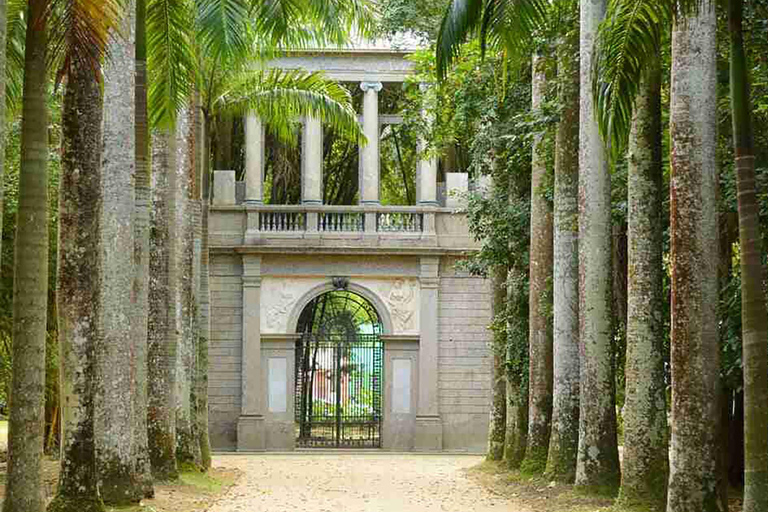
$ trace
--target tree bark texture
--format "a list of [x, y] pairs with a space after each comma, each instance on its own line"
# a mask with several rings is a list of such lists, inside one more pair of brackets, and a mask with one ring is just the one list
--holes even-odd
[[579, 316], [578, 225], [579, 95], [578, 31], [563, 38], [558, 47], [558, 99], [561, 111], [556, 138], [554, 216], [553, 307], [553, 405], [551, 433], [546, 472], [549, 478], [566, 483], [573, 483], [575, 476], [578, 444], [579, 414]]
[[[544, 133], [535, 134], [532, 145], [531, 209], [529, 276], [529, 413], [527, 446], [523, 468], [529, 472], [543, 472], [546, 465], [551, 426], [553, 379], [552, 292], [553, 253], [552, 212], [543, 190], [547, 174]], [[545, 60], [543, 55], [535, 52], [532, 63], [532, 112], [541, 111], [546, 99], [547, 80], [544, 68]]]
[[[136, 363], [134, 380], [136, 384], [134, 390], [132, 403], [134, 411], [146, 411], [148, 403], [148, 325], [149, 307], [148, 296], [149, 290], [150, 220], [151, 200], [150, 195], [151, 183], [149, 165], [149, 134], [147, 104], [146, 16], [146, 0], [136, 0], [135, 49], [135, 164], [133, 225], [134, 233], [133, 272], [133, 296], [134, 314], [131, 329]], [[143, 413], [133, 414], [133, 435], [132, 454], [135, 466], [134, 473], [144, 497], [150, 498], [154, 496], [148, 441], [147, 415]]]
[[45, 359], [48, 279], [48, 146], [47, 73], [46, 58], [47, 36], [45, 13], [48, 3], [44, 0], [29, 0], [27, 12], [28, 20], [26, 34], [21, 136], [21, 162], [15, 247], [13, 309], [13, 372], [10, 393], [9, 411], [8, 461], [3, 512], [42, 512], [45, 506], [43, 494], [42, 469], [44, 426]]
[[527, 356], [527, 348], [524, 344], [528, 334], [527, 325], [517, 325], [513, 320], [520, 311], [524, 311], [527, 292], [524, 285], [525, 279], [524, 269], [511, 268], [507, 280], [507, 306], [508, 314], [507, 335], [508, 341], [507, 345], [506, 392], [507, 403], [505, 445], [504, 459], [510, 468], [519, 468], [524, 458], [526, 452], [528, 429], [528, 389], [525, 371], [525, 363], [522, 359]]
[[[6, 50], [7, 28], [7, 0], [0, 0], [0, 76], [6, 77]], [[5, 80], [0, 80], [0, 119], [5, 119]], [[0, 234], [2, 231], [3, 223], [4, 187], [0, 187]], [[4, 183], [5, 157], [5, 151], [0, 151], [0, 183]], [[7, 136], [6, 129], [6, 123], [0, 124], [0, 147], [5, 148], [5, 144]], [[0, 236], [0, 254], [2, 254], [2, 241]]]
[[176, 305], [179, 325], [179, 340], [176, 365], [176, 436], [177, 442], [176, 455], [178, 463], [195, 467], [200, 466], [200, 448], [196, 431], [194, 399], [197, 353], [197, 286], [195, 266], [195, 252], [194, 239], [197, 213], [194, 198], [196, 185], [195, 124], [196, 108], [189, 106], [180, 113], [177, 123], [177, 152], [176, 221], [178, 229], [176, 239], [179, 300]]
[[743, 0], [730, 0], [729, 9], [731, 108], [733, 125], [735, 162], [738, 196], [741, 282], [744, 398], [744, 512], [768, 511], [768, 417], [768, 320], [763, 284], [765, 278], [761, 261], [761, 240], [758, 197], [755, 170], [755, 157], [751, 117], [750, 83], [742, 31]]
[[211, 450], [208, 426], [208, 341], [210, 337], [210, 306], [209, 273], [208, 220], [209, 194], [209, 163], [210, 159], [206, 118], [200, 108], [198, 109], [200, 151], [199, 166], [201, 175], [199, 192], [201, 199], [200, 242], [200, 286], [199, 290], [198, 325], [199, 330], [196, 387], [197, 428], [201, 453], [201, 464], [204, 470], [210, 469], [211, 463]]
[[178, 475], [176, 459], [176, 367], [178, 342], [176, 305], [178, 300], [176, 270], [176, 163], [177, 153], [175, 133], [168, 129], [162, 129], [153, 134], [152, 149], [153, 181], [150, 250], [148, 369], [149, 386], [147, 423], [148, 421], [149, 452], [153, 475], [157, 479], [163, 481], [176, 479]]
[[648, 73], [643, 77], [636, 103], [629, 145], [628, 200], [628, 230], [627, 343], [625, 368], [624, 447], [620, 499], [623, 503], [661, 510], [666, 502], [666, 487], [668, 468], [667, 423], [665, 396], [664, 359], [664, 297], [662, 287], [663, 262], [662, 183], [661, 71], [659, 63], [649, 63]]
[[55, 498], [48, 507], [49, 511], [100, 511], [105, 509], [100, 496], [96, 467], [95, 418], [99, 389], [103, 384], [96, 374], [98, 354], [102, 346], [100, 323], [102, 312], [100, 295], [102, 276], [100, 264], [101, 254], [100, 218], [102, 202], [101, 138], [102, 116], [101, 85], [92, 69], [74, 64], [68, 74], [62, 115], [63, 149], [59, 191], [58, 283], [57, 294], [61, 408], [61, 444], [59, 482]]
[[103, 342], [99, 347], [97, 369], [101, 392], [96, 409], [97, 468], [103, 501], [112, 504], [126, 504], [139, 501], [145, 494], [138, 477], [133, 456], [134, 428], [134, 415], [143, 414], [144, 410], [134, 410], [134, 396], [137, 388], [146, 384], [135, 377], [145, 372], [139, 366], [146, 363], [138, 358], [133, 341], [135, 302], [133, 255], [134, 235], [135, 187], [134, 183], [136, 144], [134, 120], [135, 116], [135, 17], [132, 2], [127, 6], [119, 34], [115, 32], [111, 37], [108, 49], [110, 57], [105, 61], [104, 84], [103, 206], [101, 211], [102, 247], [102, 304]]
[[671, 250], [672, 286], [671, 319], [672, 427], [667, 512], [712, 512], [724, 509], [724, 504], [718, 503], [716, 460], [718, 452], [719, 394], [719, 359], [717, 313], [718, 294], [717, 263], [718, 256], [716, 139], [716, 19], [714, 2], [702, 2], [697, 13], [677, 19], [672, 33], [672, 77], [670, 89], [671, 194]]
[[594, 43], [599, 25], [605, 14], [606, 0], [581, 0], [580, 25], [580, 145], [579, 172], [579, 265], [580, 287], [580, 430], [575, 484], [584, 487], [609, 489], [618, 488], [620, 476], [617, 442], [615, 400], [615, 387], [612, 342], [612, 308], [611, 257], [612, 247], [610, 174], [604, 146], [598, 128], [594, 112], [594, 102], [591, 90]]
[[492, 287], [493, 339], [493, 359], [492, 392], [489, 431], [488, 460], [502, 460], [504, 456], [507, 415], [506, 388], [506, 347], [507, 349], [506, 322], [507, 268], [503, 265], [498, 265], [493, 268], [491, 283]]

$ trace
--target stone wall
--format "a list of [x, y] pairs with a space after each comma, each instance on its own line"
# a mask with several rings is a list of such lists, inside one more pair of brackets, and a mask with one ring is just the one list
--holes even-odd
[[214, 254], [211, 259], [210, 276], [211, 310], [211, 337], [209, 349], [209, 414], [211, 443], [214, 449], [219, 450], [235, 449], [236, 441], [237, 421], [241, 408], [242, 309], [242, 264], [240, 255]]
[[443, 424], [443, 450], [466, 450], [476, 452], [486, 452], [490, 404], [490, 394], [492, 363], [490, 345], [491, 337], [488, 328], [491, 318], [490, 286], [487, 280], [470, 276], [455, 269], [454, 265], [456, 260], [444, 258], [441, 265], [439, 320], [439, 396], [440, 412]]

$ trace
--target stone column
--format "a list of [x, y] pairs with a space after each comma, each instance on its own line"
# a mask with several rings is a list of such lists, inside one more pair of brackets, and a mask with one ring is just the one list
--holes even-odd
[[360, 204], [379, 204], [379, 174], [380, 168], [379, 135], [378, 94], [384, 86], [379, 82], [363, 82], [359, 85], [364, 92], [363, 111], [363, 131], [367, 139], [367, 144], [360, 149], [360, 159], [362, 167], [360, 189]]
[[414, 449], [418, 451], [437, 451], [442, 450], [442, 423], [439, 415], [438, 388], [438, 318], [439, 257], [421, 257], [420, 290], [420, 331], [419, 354], [419, 378], [418, 403], [414, 444]]
[[321, 120], [311, 117], [307, 117], [304, 122], [304, 127], [302, 139], [302, 204], [322, 204], [323, 180], [323, 130]]
[[265, 157], [264, 138], [264, 126], [259, 117], [250, 112], [245, 118], [245, 178], [246, 184], [245, 203], [248, 205], [258, 205], [263, 203], [263, 182]]
[[241, 414], [238, 421], [238, 432], [237, 447], [238, 451], [256, 451], [265, 449], [264, 421], [263, 410], [263, 389], [261, 377], [261, 345], [260, 322], [261, 278], [261, 257], [257, 255], [242, 254], [243, 270], [242, 286], [243, 294], [243, 328], [241, 380], [242, 384], [241, 397]]
[[[417, 148], [418, 152], [421, 157], [417, 169], [417, 205], [426, 205], [437, 206], [437, 182], [438, 160], [433, 156], [429, 156], [424, 154], [428, 144], [426, 140], [420, 138], [417, 143]], [[431, 127], [432, 123], [432, 117], [428, 112], [426, 108], [422, 108], [422, 116], [426, 122], [427, 126]], [[430, 88], [429, 84], [423, 83], [420, 85], [420, 89], [426, 96]]]

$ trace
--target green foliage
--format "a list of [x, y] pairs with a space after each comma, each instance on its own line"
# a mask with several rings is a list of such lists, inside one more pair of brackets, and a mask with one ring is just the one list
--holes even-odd
[[384, 0], [379, 3], [380, 16], [377, 31], [385, 35], [389, 35], [405, 31], [410, 31], [428, 41], [433, 41], [437, 38], [437, 34], [443, 14], [450, 0], [423, 0], [416, 2], [412, 0]]

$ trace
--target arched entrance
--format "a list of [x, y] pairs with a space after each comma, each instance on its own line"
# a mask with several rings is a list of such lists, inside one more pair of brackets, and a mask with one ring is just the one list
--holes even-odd
[[375, 307], [364, 297], [352, 291], [340, 289], [323, 293], [310, 301], [301, 312], [297, 325], [297, 333], [301, 335], [296, 345], [296, 386], [295, 399], [297, 447], [378, 448], [381, 442], [383, 371], [383, 347], [380, 339], [382, 321]]

